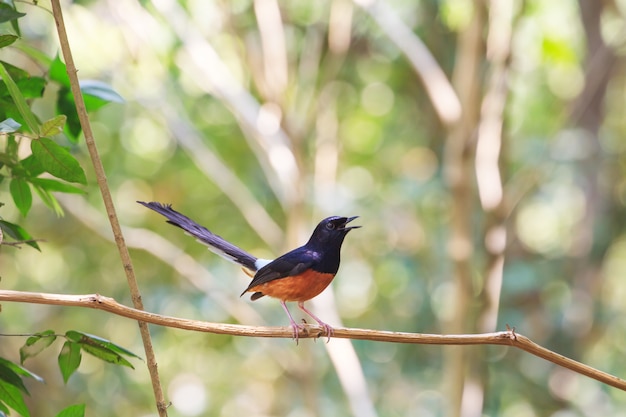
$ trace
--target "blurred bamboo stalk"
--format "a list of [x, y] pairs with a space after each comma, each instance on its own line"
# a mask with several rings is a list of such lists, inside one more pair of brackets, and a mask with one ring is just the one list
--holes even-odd
[[[450, 333], [462, 333], [474, 330], [476, 321], [475, 297], [477, 293], [472, 274], [474, 259], [474, 236], [472, 231], [475, 202], [474, 183], [474, 168], [475, 140], [480, 116], [482, 84], [481, 67], [485, 49], [483, 35], [486, 18], [485, 4], [480, 0], [474, 0], [472, 4], [472, 17], [466, 26], [459, 31], [457, 38], [457, 49], [452, 82], [461, 102], [461, 115], [459, 121], [450, 128], [446, 141], [444, 152], [444, 173], [451, 195], [452, 201], [448, 248], [448, 253], [453, 264], [454, 278], [454, 295], [451, 302], [454, 306], [454, 315], [443, 327]], [[444, 391], [448, 393], [450, 408], [449, 415], [454, 416], [473, 417], [482, 410], [483, 399], [472, 364], [473, 350], [449, 348], [445, 350]]]
[[[337, 114], [338, 92], [334, 80], [330, 80], [327, 84], [320, 86], [316, 96], [315, 143], [313, 158], [313, 198], [316, 203], [315, 212], [319, 218], [336, 209], [337, 183], [337, 175], [340, 158], [339, 118]], [[349, 340], [342, 340], [326, 346], [330, 358], [337, 372], [338, 377], [350, 401], [350, 406], [354, 416], [363, 417], [376, 417], [377, 412], [369, 392], [364, 372], [353, 345]], [[348, 47], [351, 41], [350, 34], [352, 7], [351, 3], [340, 0], [333, 3], [331, 10], [332, 33], [329, 27], [328, 40], [329, 46], [333, 52], [330, 59], [334, 61], [343, 59], [348, 51]], [[323, 310], [332, 323], [342, 324], [334, 294], [331, 288], [311, 301], [314, 309]], [[321, 67], [322, 63], [318, 61], [316, 67]], [[349, 18], [344, 19], [337, 16], [338, 15]], [[331, 66], [336, 62], [328, 62]]]
[[404, 23], [387, 3], [379, 0], [354, 0], [354, 2], [363, 8], [372, 18], [395, 45], [402, 51], [414, 68], [416, 73], [421, 80], [424, 88], [441, 122], [449, 128], [457, 124], [462, 117], [462, 98], [459, 97], [442, 69], [420, 38], [414, 34], [410, 28]]
[[[233, 203], [241, 213], [248, 224], [267, 245], [275, 248], [280, 246], [284, 240], [284, 235], [282, 230], [256, 198], [250, 190], [224, 162], [221, 158], [206, 145], [197, 129], [193, 126], [179, 98], [173, 92], [176, 88], [176, 81], [170, 79], [160, 93], [148, 98], [138, 97], [138, 101], [147, 108], [151, 110], [154, 117], [164, 121], [172, 135], [187, 153], [198, 169], [204, 173]], [[144, 8], [136, 7], [130, 10], [122, 9], [116, 4], [110, 4], [110, 11], [117, 19], [124, 32], [131, 38], [133, 43], [139, 43], [149, 50], [154, 47], [146, 37], [137, 22], [150, 22], [154, 19]], [[156, 66], [164, 61], [164, 57], [157, 57], [153, 61]], [[168, 73], [168, 70], [163, 63], [162, 73]], [[126, 6], [132, 7], [132, 3]]]
[[[490, 332], [496, 329], [504, 271], [505, 253], [508, 232], [506, 224], [507, 212], [502, 176], [500, 172], [501, 155], [504, 145], [503, 129], [507, 99], [509, 91], [508, 79], [515, 8], [515, 0], [490, 0], [488, 6], [488, 27], [486, 47], [486, 60], [489, 66], [486, 82], [486, 91], [482, 103], [477, 135], [475, 166], [478, 194], [486, 222], [483, 239], [485, 258], [484, 270], [481, 274], [479, 293], [480, 304], [476, 316], [475, 332]], [[474, 350], [470, 359], [472, 372], [467, 377], [466, 383], [473, 387], [470, 393], [465, 388], [462, 412], [463, 416], [482, 416], [486, 388], [488, 384], [486, 366], [488, 353], [483, 350]], [[470, 394], [473, 398], [466, 400]]]
[[[369, 13], [387, 35], [405, 54], [422, 80], [433, 106], [442, 122], [448, 129], [444, 159], [444, 170], [453, 201], [448, 252], [454, 265], [455, 276], [454, 317], [446, 326], [451, 333], [459, 333], [468, 329], [475, 329], [476, 312], [473, 308], [472, 299], [477, 295], [471, 277], [473, 249], [472, 223], [473, 189], [473, 173], [474, 141], [478, 127], [482, 80], [479, 75], [484, 46], [482, 35], [486, 12], [485, 6], [481, 0], [473, 1], [473, 18], [466, 28], [459, 32], [456, 64], [451, 84], [434, 58], [422, 42], [384, 2], [373, 0], [353, 0]], [[453, 348], [447, 350], [444, 375], [451, 406], [451, 416], [478, 416], [482, 410], [482, 389], [473, 376], [473, 371], [468, 372], [471, 361], [467, 350]]]
[[[598, 167], [607, 167], [601, 162], [606, 158], [601, 141], [606, 113], [605, 106], [610, 83], [616, 82], [614, 74], [620, 63], [613, 41], [604, 29], [607, 12], [616, 6], [610, 2], [578, 0], [586, 48], [583, 64], [584, 82], [582, 90], [571, 104], [569, 119], [573, 127], [577, 129], [578, 145], [586, 149], [578, 160], [572, 162], [577, 173], [576, 179], [577, 185], [585, 195], [584, 213], [575, 228], [570, 251], [574, 261], [570, 263], [572, 291], [577, 310], [582, 312], [581, 303], [585, 302], [588, 311], [597, 311], [605, 286], [605, 278], [602, 272], [602, 264], [605, 260], [606, 250], [610, 247], [612, 238], [611, 233], [598, 233], [598, 231], [607, 228], [611, 212], [611, 201], [614, 197], [610, 190], [614, 190], [618, 179]], [[597, 334], [605, 332], [605, 324], [598, 320], [592, 319], [586, 325], [581, 321], [580, 329], [573, 334], [575, 341], [572, 347], [574, 352], [584, 351], [597, 343]], [[623, 25], [621, 30], [613, 35], [623, 37], [625, 33]], [[583, 313], [578, 317], [586, 317]]]
[[214, 152], [207, 146], [200, 132], [194, 127], [187, 114], [181, 110], [183, 106], [176, 94], [168, 93], [164, 98], [143, 103], [148, 107], [152, 107], [160, 113], [160, 119], [165, 121], [172, 135], [201, 172], [215, 184], [233, 203], [241, 213], [248, 224], [267, 245], [273, 248], [279, 248], [284, 244], [285, 234], [256, 198], [247, 185], [242, 182], [228, 165]]
[[[250, 92], [244, 88], [208, 41], [204, 37], [189, 17], [187, 13], [178, 3], [164, 0], [153, 0], [152, 3], [176, 34], [189, 58], [195, 66], [192, 77], [204, 91], [221, 99], [231, 110], [236, 117], [252, 150], [265, 172], [268, 182], [285, 210], [291, 208], [298, 195], [298, 182], [300, 175], [288, 136], [280, 126], [281, 115], [260, 105]], [[189, 72], [188, 68], [180, 67], [181, 72]]]
[[254, 8], [262, 44], [263, 58], [263, 83], [259, 86], [266, 96], [268, 100], [278, 103], [282, 101], [288, 82], [288, 63], [285, 36], [279, 6], [276, 0], [254, 0]]
[[[449, 131], [444, 150], [444, 173], [452, 198], [451, 217], [448, 246], [448, 253], [453, 264], [454, 278], [454, 293], [450, 302], [454, 305], [454, 313], [449, 321], [444, 324], [446, 331], [452, 333], [462, 333], [475, 328], [474, 298], [477, 292], [472, 277], [474, 250], [474, 237], [472, 231], [476, 206], [474, 192], [474, 147], [478, 124], [480, 117], [479, 112], [481, 100], [482, 82], [480, 71], [484, 49], [484, 41], [482, 37], [485, 21], [485, 10], [482, 1], [475, 0], [472, 9], [473, 17], [465, 28], [458, 32], [457, 50], [452, 81], [461, 103], [461, 118]], [[482, 409], [482, 393], [473, 402], [469, 401], [475, 391], [475, 383], [466, 383], [470, 372], [472, 351], [452, 347], [445, 351], [444, 385], [450, 401], [449, 416], [473, 416], [477, 409]]]

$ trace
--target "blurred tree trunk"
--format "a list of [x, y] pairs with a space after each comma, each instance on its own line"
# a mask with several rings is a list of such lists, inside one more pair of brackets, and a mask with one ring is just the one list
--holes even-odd
[[[475, 1], [473, 22], [459, 35], [459, 46], [454, 82], [462, 101], [463, 119], [450, 133], [447, 144], [446, 163], [447, 180], [453, 195], [452, 229], [449, 250], [455, 266], [454, 270], [456, 287], [455, 314], [448, 328], [452, 332], [494, 332], [497, 321], [507, 235], [505, 224], [506, 212], [502, 177], [499, 166], [503, 144], [504, 111], [508, 94], [508, 69], [510, 60], [514, 7], [514, 1], [494, 0], [490, 2]], [[449, 368], [446, 373], [453, 406], [452, 415], [470, 417], [482, 415], [486, 388], [485, 349], [477, 347], [466, 349], [449, 349], [446, 363]], [[484, 232], [475, 237], [476, 230], [471, 227], [479, 217], [484, 217]], [[480, 70], [487, 65], [485, 80], [481, 77]], [[474, 256], [476, 244], [481, 256]], [[477, 265], [478, 258], [484, 259], [484, 264]], [[472, 276], [472, 270], [479, 272], [477, 276]]]
[[582, 185], [587, 198], [587, 210], [578, 230], [578, 235], [574, 243], [573, 252], [579, 259], [583, 259], [590, 253], [593, 240], [593, 230], [595, 221], [600, 213], [604, 211], [603, 203], [604, 199], [599, 198], [598, 177], [602, 156], [599, 138], [599, 132], [604, 119], [604, 102], [607, 89], [616, 60], [613, 51], [607, 46], [602, 37], [601, 30], [601, 17], [605, 2], [588, 0], [579, 0], [581, 18], [585, 32], [586, 38], [587, 53], [584, 64], [585, 80], [583, 90], [574, 102], [572, 107], [571, 118], [572, 124], [581, 130], [589, 150], [580, 163]]
[[[595, 233], [604, 220], [612, 197], [605, 192], [613, 186], [601, 186], [602, 177], [604, 173], [602, 152], [599, 135], [605, 116], [605, 101], [607, 90], [617, 61], [614, 52], [605, 42], [601, 34], [602, 13], [611, 2], [587, 0], [579, 0], [580, 14], [586, 37], [586, 55], [584, 63], [584, 88], [572, 105], [570, 118], [572, 126], [577, 129], [584, 146], [589, 151], [576, 164], [577, 180], [585, 195], [586, 206], [583, 218], [577, 226], [577, 233], [572, 243], [571, 254], [576, 259], [571, 265], [573, 298], [571, 302], [581, 306], [589, 306], [588, 317], [593, 314], [593, 300], [597, 300], [596, 295], [601, 289], [601, 281], [598, 276], [603, 256], [613, 237], [610, 233]], [[589, 337], [594, 334], [594, 322], [589, 326], [580, 323], [580, 331], [574, 332], [578, 338]], [[572, 343], [577, 352], [582, 351], [584, 343]], [[578, 294], [586, 299], [579, 300]]]
[[[451, 128], [446, 140], [444, 167], [446, 178], [452, 197], [450, 235], [448, 243], [448, 253], [453, 264], [454, 294], [451, 301], [455, 309], [452, 318], [448, 323], [444, 323], [446, 332], [453, 333], [472, 332], [475, 328], [475, 317], [472, 304], [475, 292], [472, 278], [473, 252], [472, 215], [476, 206], [473, 168], [475, 140], [480, 115], [482, 83], [482, 78], [480, 74], [484, 52], [483, 34], [486, 12], [482, 1], [476, 0], [473, 4], [473, 17], [468, 25], [458, 33], [458, 46], [455, 60], [456, 64], [452, 81], [461, 102], [462, 113], [460, 121]], [[447, 347], [445, 351], [444, 390], [448, 395], [451, 416], [463, 416], [462, 405], [469, 367], [473, 350], [466, 347]]]

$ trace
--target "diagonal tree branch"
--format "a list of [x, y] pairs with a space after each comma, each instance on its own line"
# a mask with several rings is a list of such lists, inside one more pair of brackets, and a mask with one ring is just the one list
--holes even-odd
[[[59, 0], [52, 0], [52, 8], [63, 56], [66, 64], [66, 68], [70, 82], [71, 89], [80, 123], [91, 160], [118, 250], [126, 276], [133, 304], [139, 310], [143, 310], [143, 305], [139, 288], [135, 276], [132, 262], [119, 222], [100, 156], [96, 144], [80, 87], [77, 71], [73, 58], [66, 30], [61, 7]], [[145, 352], [157, 408], [160, 417], [167, 417], [167, 408], [158, 372], [156, 359], [147, 323], [138, 321]]]
[[422, 81], [424, 89], [428, 95], [439, 118], [443, 124], [449, 127], [458, 122], [461, 117], [462, 107], [458, 96], [443, 70], [421, 39], [413, 33], [411, 29], [407, 26], [387, 2], [375, 0], [352, 0], [365, 10], [394, 44], [400, 49], [407, 58]]
[[[147, 97], [136, 97], [137, 101], [147, 108], [156, 119], [165, 122], [170, 134], [187, 153], [200, 171], [218, 187], [237, 207], [252, 229], [272, 248], [281, 247], [284, 238], [282, 230], [263, 207], [250, 190], [211, 148], [205, 143], [207, 138], [200, 133], [190, 120], [189, 115], [179, 97], [174, 93], [179, 87], [176, 80], [169, 77], [160, 91]], [[117, 6], [116, 1], [110, 0], [109, 8], [119, 27], [126, 33], [130, 43], [138, 43], [139, 47], [154, 54], [151, 59], [158, 66], [160, 72], [167, 73], [168, 69], [164, 62], [168, 60], [156, 51], [150, 33], [140, 28], [153, 24], [153, 17], [139, 4], [126, 6], [132, 7], [132, 12], [125, 12]], [[262, 166], [263, 161], [259, 160]]]
[[284, 239], [283, 233], [281, 229], [264, 208], [250, 190], [227, 165], [223, 160], [204, 143], [202, 137], [182, 109], [183, 105], [174, 94], [168, 94], [167, 99], [152, 99], [150, 104], [145, 105], [155, 109], [155, 113], [160, 113], [159, 117], [165, 121], [172, 135], [187, 153], [198, 169], [204, 173], [233, 203], [237, 207], [252, 229], [272, 248], [280, 247]]
[[[440, 345], [505, 345], [520, 349], [558, 365], [624, 391], [626, 391], [626, 380], [617, 377], [556, 353], [533, 342], [528, 338], [510, 329], [498, 332], [478, 334], [452, 334], [448, 335], [399, 332], [351, 328], [335, 328], [332, 337], [337, 338], [396, 343]], [[168, 327], [208, 333], [253, 337], [280, 338], [293, 338], [293, 331], [290, 326], [278, 327], [250, 326], [200, 321], [161, 315], [132, 308], [118, 303], [112, 298], [97, 294], [75, 295], [0, 290], [0, 301], [81, 307], [102, 310], [120, 316], [147, 323]], [[326, 337], [325, 333], [318, 325], [307, 325], [305, 330], [300, 330], [299, 339]]]
[[[198, 28], [188, 19], [185, 9], [176, 2], [153, 1], [152, 4], [168, 23], [182, 43], [182, 47], [199, 73], [196, 77], [200, 87], [208, 93], [217, 96], [232, 110], [248, 140], [251, 148], [265, 172], [269, 183], [283, 206], [287, 209], [293, 205], [292, 199], [297, 195], [297, 180], [301, 175], [298, 168], [289, 137], [280, 126], [268, 133], [258, 127], [261, 114], [261, 106], [249, 91], [245, 90], [211, 44], [205, 40]], [[184, 67], [181, 71], [188, 72]]]

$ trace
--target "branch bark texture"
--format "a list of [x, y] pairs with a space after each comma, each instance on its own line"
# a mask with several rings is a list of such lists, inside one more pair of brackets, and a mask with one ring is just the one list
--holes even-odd
[[[517, 333], [510, 328], [505, 331], [477, 334], [452, 334], [448, 335], [399, 332], [352, 328], [335, 328], [332, 337], [336, 338], [396, 343], [442, 345], [500, 345], [511, 346], [525, 351], [558, 365], [624, 391], [626, 391], [626, 380], [607, 373], [554, 352], [535, 343], [527, 337]], [[0, 290], [0, 301], [81, 307], [102, 310], [123, 317], [156, 325], [193, 331], [239, 336], [277, 338], [290, 338], [294, 335], [290, 326], [281, 327], [249, 326], [244, 325], [207, 322], [161, 315], [136, 309], [120, 304], [112, 298], [97, 294], [75, 295]], [[325, 332], [317, 325], [307, 325], [305, 330], [300, 330], [299, 339], [326, 337]]]

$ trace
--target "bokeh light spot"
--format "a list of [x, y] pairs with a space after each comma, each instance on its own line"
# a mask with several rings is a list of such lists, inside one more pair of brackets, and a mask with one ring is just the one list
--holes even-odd
[[361, 94], [361, 104], [368, 113], [375, 116], [382, 116], [390, 112], [393, 107], [395, 97], [393, 92], [385, 83], [376, 82], [368, 85], [364, 88]]
[[207, 391], [203, 383], [196, 375], [190, 374], [180, 374], [170, 382], [168, 389], [169, 397], [173, 405], [182, 415], [189, 416], [196, 416], [202, 414], [206, 411], [208, 403]]

